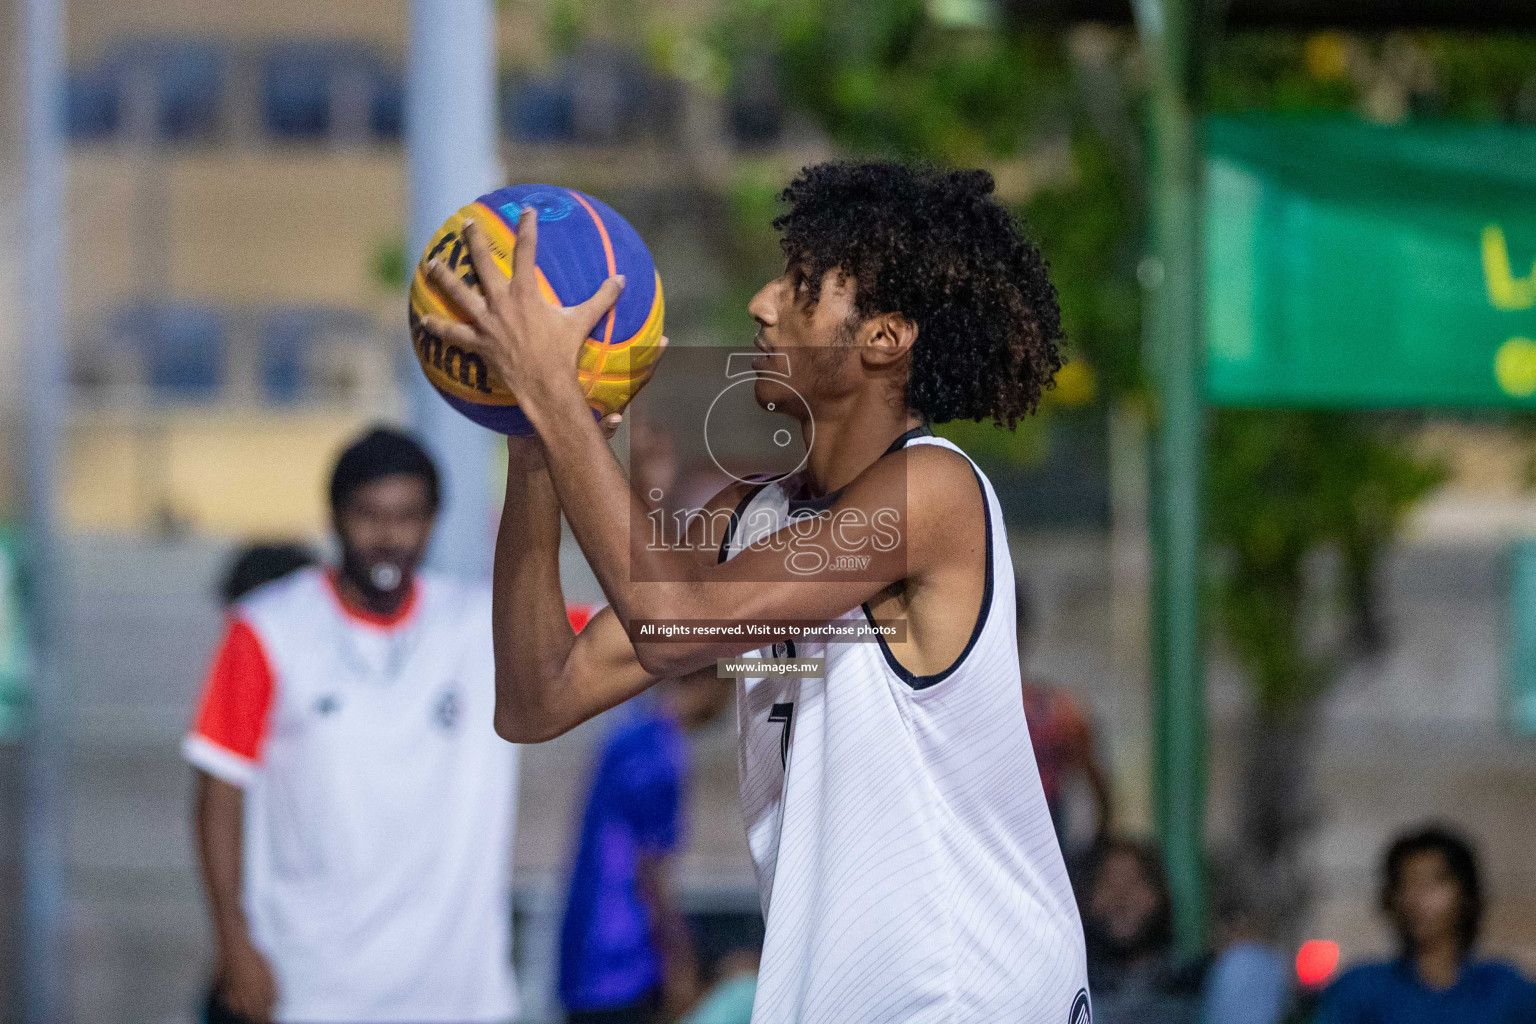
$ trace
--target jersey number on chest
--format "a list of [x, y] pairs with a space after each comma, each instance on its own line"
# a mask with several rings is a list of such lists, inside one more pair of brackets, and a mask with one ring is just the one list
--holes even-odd
[[787, 768], [787, 755], [790, 743], [794, 704], [790, 702], [772, 704], [768, 718], [769, 723], [782, 723], [782, 728], [780, 740], [781, 767]]

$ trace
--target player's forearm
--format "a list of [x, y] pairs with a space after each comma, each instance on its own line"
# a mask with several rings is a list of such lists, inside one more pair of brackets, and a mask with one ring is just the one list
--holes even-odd
[[507, 487], [497, 538], [493, 584], [493, 639], [496, 667], [496, 729], [504, 738], [517, 739], [544, 733], [543, 720], [552, 714], [551, 706], [558, 698], [561, 678], [575, 641], [567, 616], [559, 576], [560, 510], [537, 442], [509, 438]]
[[[725, 565], [705, 564], [686, 549], [653, 546], [647, 508], [633, 493], [601, 436], [574, 380], [537, 383], [519, 398], [541, 436], [558, 501], [618, 620], [634, 639], [634, 620], [766, 622], [785, 619], [785, 609], [793, 609], [793, 624], [806, 627], [825, 625], [897, 580], [921, 571], [930, 555], [917, 554], [905, 537], [905, 466], [891, 466], [875, 479], [857, 481], [843, 491], [849, 514], [810, 517], [789, 536], [806, 562], [842, 551], [861, 552], [860, 560], [812, 571], [781, 545], [747, 552]], [[693, 639], [633, 643], [639, 665], [657, 678], [681, 675], [789, 635], [709, 633]], [[894, 517], [886, 524], [879, 516], [889, 509]]]
[[[626, 625], [634, 617], [681, 618], [688, 615], [686, 582], [693, 567], [687, 557], [672, 551], [654, 551], [646, 544], [647, 510], [634, 494], [573, 382], [567, 387], [555, 384], [525, 402], [525, 407], [544, 441], [549, 470], [560, 505], [612, 608]], [[663, 582], [636, 584], [638, 578]], [[632, 543], [632, 531], [639, 531], [638, 543]], [[643, 585], [646, 608], [640, 608]]]
[[243, 793], [239, 788], [198, 771], [194, 803], [194, 826], [203, 885], [217, 944], [222, 952], [250, 941], [241, 899], [243, 823]]

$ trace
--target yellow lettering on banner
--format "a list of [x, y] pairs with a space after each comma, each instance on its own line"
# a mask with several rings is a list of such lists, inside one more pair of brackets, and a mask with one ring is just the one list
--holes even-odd
[[1491, 224], [1482, 229], [1482, 257], [1486, 287], [1491, 304], [1497, 309], [1507, 311], [1525, 310], [1536, 306], [1536, 263], [1529, 275], [1517, 277], [1513, 271], [1504, 234], [1499, 225]]
[[1511, 337], [1496, 350], [1494, 361], [1494, 373], [1498, 384], [1505, 393], [1517, 398], [1528, 398], [1536, 393], [1536, 341], [1523, 337]]

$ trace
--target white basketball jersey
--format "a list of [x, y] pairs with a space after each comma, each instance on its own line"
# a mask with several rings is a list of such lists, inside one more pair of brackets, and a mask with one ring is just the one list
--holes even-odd
[[493, 732], [494, 667], [489, 589], [423, 574], [401, 615], [385, 624], [344, 606], [327, 572], [308, 568], [258, 590], [237, 606], [184, 753], [196, 766], [244, 790], [242, 901], [253, 940], [274, 969], [279, 993], [274, 1020], [296, 1024], [395, 1022], [467, 1024], [509, 1021], [519, 1012], [512, 967], [510, 908], [518, 750]]
[[[986, 1024], [1086, 1024], [1090, 1020], [1082, 928], [1035, 764], [1023, 708], [1015, 629], [1013, 570], [1002, 516], [990, 481], [971, 463], [986, 503], [989, 557], [982, 609], [965, 651], [949, 669], [932, 676], [914, 676], [897, 663], [883, 643], [802, 643], [792, 657], [825, 657], [825, 679], [742, 679], [738, 692], [740, 786], [743, 810], [767, 926], [753, 1024]], [[721, 557], [733, 556], [796, 513], [787, 481], [763, 486], [741, 506]], [[956, 446], [918, 429], [892, 445], [920, 444]], [[791, 656], [786, 644], [748, 656]], [[840, 618], [857, 623], [869, 614], [860, 606]]]

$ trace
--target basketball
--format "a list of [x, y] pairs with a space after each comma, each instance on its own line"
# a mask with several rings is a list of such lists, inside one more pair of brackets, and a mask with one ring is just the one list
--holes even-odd
[[576, 372], [596, 418], [622, 411], [653, 371], [661, 349], [664, 307], [662, 285], [647, 247], [633, 227], [602, 201], [568, 188], [535, 184], [508, 186], [485, 195], [457, 211], [433, 235], [414, 272], [409, 292], [409, 322], [413, 350], [428, 380], [451, 406], [481, 426], [508, 435], [531, 435], [533, 427], [519, 407], [511, 382], [500, 380], [481, 356], [441, 340], [425, 330], [421, 319], [429, 314], [462, 321], [464, 317], [454, 304], [434, 288], [428, 277], [428, 262], [436, 258], [472, 287], [477, 284], [462, 228], [472, 218], [482, 229], [500, 269], [511, 274], [517, 220], [525, 206], [536, 209], [539, 223], [536, 265], [540, 290], [551, 302], [570, 307], [589, 299], [610, 276], [623, 273], [627, 283], [613, 310], [599, 321], [580, 353]]

